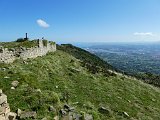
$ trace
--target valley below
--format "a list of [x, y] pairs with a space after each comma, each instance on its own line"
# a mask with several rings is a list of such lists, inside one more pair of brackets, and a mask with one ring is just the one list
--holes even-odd
[[85, 48], [85, 49], [98, 56], [120, 70], [129, 74], [145, 73], [160, 74], [160, 44], [154, 43], [151, 44], [147, 43], [142, 44], [120, 43], [121, 44], [115, 43], [111, 43], [107, 44], [107, 43], [103, 45], [95, 45]]

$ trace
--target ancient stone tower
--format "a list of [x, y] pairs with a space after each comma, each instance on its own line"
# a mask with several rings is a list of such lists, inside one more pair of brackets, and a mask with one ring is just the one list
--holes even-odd
[[23, 39], [28, 40], [28, 34], [26, 32], [26, 37]]

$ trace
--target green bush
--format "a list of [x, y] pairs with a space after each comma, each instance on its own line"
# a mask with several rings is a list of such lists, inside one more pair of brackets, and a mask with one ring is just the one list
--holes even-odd
[[52, 45], [55, 45], [55, 42], [51, 41], [48, 42]]
[[18, 42], [23, 42], [28, 40], [29, 39], [19, 38], [15, 41]]
[[47, 42], [49, 42], [47, 40], [43, 40], [43, 45], [46, 46], [47, 46]]

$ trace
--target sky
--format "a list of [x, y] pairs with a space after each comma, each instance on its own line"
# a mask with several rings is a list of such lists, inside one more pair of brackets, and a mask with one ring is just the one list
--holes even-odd
[[36, 39], [44, 37], [44, 38], [58, 42], [64, 43], [77, 42], [149, 42], [160, 41], [160, 0], [0, 0], [0, 41], [13, 41], [18, 38], [25, 37], [25, 33], [27, 32], [30, 39]]

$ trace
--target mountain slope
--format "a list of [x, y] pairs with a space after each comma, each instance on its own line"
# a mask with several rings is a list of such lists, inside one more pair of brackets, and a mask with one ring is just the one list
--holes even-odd
[[82, 63], [84, 67], [85, 65], [92, 73], [96, 73], [96, 72], [100, 71], [106, 74], [108, 73], [109, 75], [108, 69], [115, 71], [121, 72], [115, 69], [117, 68], [115, 68], [109, 64], [105, 61], [96, 56], [97, 55], [92, 54], [89, 52], [83, 49], [77, 47], [70, 44], [63, 44], [59, 46], [58, 44], [57, 49], [61, 50], [68, 53], [78, 59], [81, 60]]
[[[107, 120], [105, 119], [114, 120], [127, 120], [129, 119], [156, 120], [160, 119], [160, 100], [160, 89], [141, 82], [132, 78], [127, 77], [120, 74], [113, 74], [108, 71], [110, 69], [114, 70], [113, 66], [108, 65], [95, 56], [81, 49], [78, 49], [73, 46], [71, 47], [58, 46], [62, 47], [54, 53], [50, 53], [45, 56], [34, 59], [29, 59], [25, 61], [21, 60], [18, 60], [11, 64], [0, 64], [0, 87], [8, 97], [8, 103], [10, 103], [11, 108], [14, 112], [19, 108], [23, 110], [32, 110], [37, 111], [38, 117], [37, 119], [41, 119], [44, 117], [48, 116], [48, 119], [53, 119], [53, 117], [56, 113], [48, 112], [48, 106], [53, 105], [59, 111], [64, 103], [68, 103], [69, 105], [74, 106], [79, 113], [87, 113], [92, 114], [95, 120]], [[20, 82], [18, 86], [14, 91], [10, 89], [12, 81], [17, 80]], [[100, 107], [105, 107], [109, 113], [103, 113], [98, 110]]]

